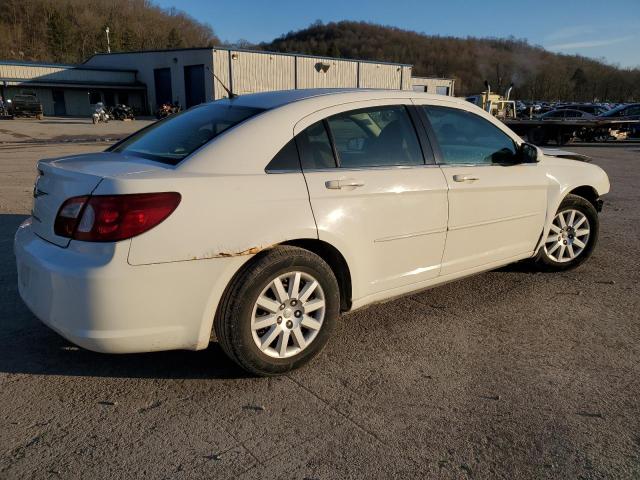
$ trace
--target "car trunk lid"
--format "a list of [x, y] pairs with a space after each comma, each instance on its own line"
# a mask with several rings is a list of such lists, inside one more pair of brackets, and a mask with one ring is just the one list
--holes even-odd
[[63, 203], [71, 197], [90, 195], [104, 178], [127, 175], [161, 167], [155, 167], [146, 160], [120, 154], [108, 152], [100, 152], [46, 160], [38, 162], [38, 175], [33, 191], [32, 227], [37, 235], [46, 240], [61, 247], [69, 246], [70, 239], [55, 234], [54, 225], [57, 214]]

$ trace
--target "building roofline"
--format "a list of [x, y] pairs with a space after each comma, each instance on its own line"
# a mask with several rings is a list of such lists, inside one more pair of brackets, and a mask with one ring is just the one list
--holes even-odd
[[11, 86], [26, 87], [30, 86], [37, 87], [57, 87], [80, 88], [112, 88], [135, 89], [146, 89], [145, 85], [139, 82], [132, 83], [116, 82], [102, 82], [80, 81], [51, 80], [29, 79], [7, 78], [0, 77], [0, 82], [6, 82], [7, 86]]
[[299, 57], [306, 58], [315, 58], [331, 60], [338, 60], [342, 61], [366, 63], [390, 65], [406, 67], [413, 67], [412, 64], [393, 62], [370, 60], [328, 56], [320, 55], [315, 55], [292, 52], [293, 53], [285, 52], [280, 52], [265, 50], [255, 50], [238, 48], [236, 49], [223, 47], [223, 48], [214, 47], [213, 50], [224, 50], [237, 52], [254, 53], [261, 53], [273, 55], [278, 55]]
[[465, 102], [454, 97], [418, 92], [410, 90], [370, 88], [311, 88], [303, 89], [258, 92], [240, 95], [231, 99], [227, 98], [216, 101], [237, 105], [269, 109], [273, 109], [296, 103], [302, 103], [323, 97], [346, 97], [348, 101], [378, 99], [418, 98], [445, 99], [460, 102]]
[[279, 52], [267, 50], [256, 50], [239, 48], [235, 48], [219, 46], [211, 47], [178, 48], [174, 49], [163, 49], [143, 50], [122, 52], [102, 53], [96, 53], [82, 63], [84, 64], [96, 56], [103, 56], [129, 54], [160, 53], [187, 51], [192, 51], [209, 50], [213, 51], [217, 50], [238, 52], [247, 53], [255, 53], [271, 55], [291, 56], [296, 57], [324, 59], [376, 64], [391, 65], [405, 67], [413, 67], [412, 64], [393, 62], [371, 60], [335, 57], [320, 55], [314, 55], [298, 53], [283, 52]]
[[418, 76], [412, 75], [411, 79], [419, 79], [438, 80], [446, 80], [455, 81], [455, 79], [451, 77], [430, 76]]
[[5, 65], [9, 65], [33, 67], [54, 68], [60, 68], [82, 70], [108, 71], [127, 72], [134, 73], [138, 71], [134, 69], [110, 68], [102, 67], [83, 66], [84, 64], [45, 63], [32, 61], [22, 61], [0, 60], [0, 66]]

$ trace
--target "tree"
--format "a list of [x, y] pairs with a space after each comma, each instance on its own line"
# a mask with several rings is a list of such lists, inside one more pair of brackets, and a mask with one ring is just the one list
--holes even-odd
[[210, 26], [199, 22], [177, 9], [162, 10], [147, 0], [37, 0], [1, 0], [2, 12], [0, 19], [0, 59], [77, 63], [82, 62], [95, 52], [106, 51], [105, 25], [110, 27], [111, 51], [128, 51], [132, 50], [211, 46], [220, 43]]
[[414, 65], [413, 75], [453, 77], [456, 81], [456, 92], [461, 95], [478, 93], [484, 90], [483, 81], [488, 80], [493, 90], [502, 93], [513, 82], [512, 98], [544, 100], [584, 100], [596, 98], [615, 101], [640, 99], [640, 69], [622, 69], [589, 58], [551, 53], [522, 39], [474, 38], [461, 38], [433, 36], [405, 30], [362, 22], [343, 21], [334, 23], [315, 22], [307, 28], [286, 34], [270, 42], [258, 46], [266, 50], [335, 56], [368, 60], [409, 63]]

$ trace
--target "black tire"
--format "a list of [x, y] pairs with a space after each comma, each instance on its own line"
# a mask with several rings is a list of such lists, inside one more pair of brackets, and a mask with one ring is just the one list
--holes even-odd
[[[214, 328], [219, 343], [224, 352], [243, 369], [257, 376], [273, 376], [282, 374], [301, 366], [320, 353], [333, 332], [339, 315], [340, 297], [337, 280], [329, 265], [317, 255], [301, 248], [289, 246], [280, 246], [260, 253], [236, 274], [224, 294], [215, 317]], [[264, 288], [276, 277], [285, 273], [299, 271], [310, 275], [317, 280], [324, 293], [325, 307], [324, 319], [316, 337], [299, 353], [287, 358], [274, 358], [261, 351], [254, 341], [251, 326], [251, 320], [255, 303]]]
[[583, 249], [574, 259], [564, 262], [559, 262], [550, 257], [547, 253], [543, 244], [534, 259], [534, 263], [542, 270], [547, 271], [566, 271], [577, 267], [587, 260], [592, 253], [598, 241], [599, 227], [599, 221], [598, 214], [594, 206], [586, 199], [577, 195], [569, 194], [564, 199], [557, 210], [556, 215], [562, 211], [574, 209], [580, 212], [588, 219], [590, 231], [586, 245]]
[[545, 127], [539, 126], [528, 130], [527, 137], [530, 143], [540, 146], [545, 145], [548, 143], [547, 133]]

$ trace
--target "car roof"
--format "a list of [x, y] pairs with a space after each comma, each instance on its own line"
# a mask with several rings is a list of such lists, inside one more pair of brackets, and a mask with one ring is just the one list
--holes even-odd
[[[369, 89], [359, 88], [321, 88], [316, 89], [304, 89], [273, 91], [239, 95], [231, 99], [225, 99], [217, 101], [232, 105], [268, 109], [272, 109], [289, 104], [321, 97], [334, 96], [337, 101], [363, 100], [372, 99], [395, 98], [425, 98], [442, 99], [443, 95], [430, 94], [408, 90]], [[444, 97], [449, 100], [464, 101], [453, 97]]]

